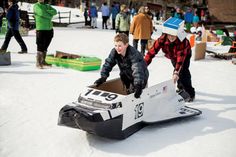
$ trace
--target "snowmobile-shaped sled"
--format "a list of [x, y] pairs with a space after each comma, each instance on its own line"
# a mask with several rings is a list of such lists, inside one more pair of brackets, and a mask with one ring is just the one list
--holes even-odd
[[123, 139], [129, 136], [145, 126], [145, 124], [154, 123], [174, 119], [200, 115], [202, 111], [188, 107], [184, 105], [184, 99], [176, 93], [174, 84], [172, 79], [144, 89], [140, 98], [136, 99], [133, 94], [127, 95], [120, 79], [114, 79], [109, 81], [108, 81], [98, 87], [92, 85], [86, 88], [80, 95], [77, 102], [73, 102], [63, 107], [60, 111], [58, 124], [74, 128], [81, 129], [90, 133], [109, 138], [119, 139]]

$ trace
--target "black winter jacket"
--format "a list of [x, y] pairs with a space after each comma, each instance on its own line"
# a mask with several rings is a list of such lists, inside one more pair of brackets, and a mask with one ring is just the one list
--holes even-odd
[[15, 30], [19, 30], [19, 25], [20, 19], [19, 12], [18, 8], [19, 8], [17, 4], [13, 4], [10, 8], [8, 8], [6, 16], [8, 21], [8, 28]]
[[149, 76], [149, 74], [146, 63], [143, 58], [143, 57], [140, 52], [139, 53], [136, 49], [129, 45], [126, 50], [126, 55], [123, 57], [122, 55], [118, 54], [114, 47], [110, 53], [108, 58], [106, 59], [101, 71], [101, 76], [107, 78], [113, 67], [117, 64], [120, 70], [120, 73], [121, 79], [124, 74], [130, 81], [132, 81], [134, 86], [140, 84], [138, 85], [142, 85], [143, 89], [145, 87]]

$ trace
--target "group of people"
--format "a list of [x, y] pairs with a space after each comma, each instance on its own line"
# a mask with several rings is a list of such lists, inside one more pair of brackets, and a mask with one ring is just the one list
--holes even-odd
[[146, 86], [148, 81], [149, 73], [147, 67], [152, 61], [152, 60], [161, 48], [166, 57], [170, 59], [174, 68], [173, 75], [172, 75], [174, 83], [177, 83], [178, 91], [183, 91], [187, 92], [188, 96], [185, 100], [189, 102], [193, 101], [195, 98], [195, 89], [192, 87], [191, 74], [189, 70], [191, 54], [191, 47], [189, 41], [185, 38], [183, 39], [178, 37], [178, 30], [172, 31], [164, 31], [164, 28], [162, 34], [155, 42], [152, 48], [148, 50], [147, 54], [143, 58], [143, 55], [135, 48], [129, 45], [129, 40], [128, 36], [124, 33], [120, 33], [115, 36], [114, 41], [115, 48], [112, 49], [102, 68], [101, 73], [101, 77], [95, 81], [96, 86], [98, 86], [105, 82], [109, 76], [109, 74], [114, 66], [118, 65], [120, 72], [120, 78], [124, 85], [126, 90], [127, 94], [134, 93], [135, 98], [140, 98], [142, 91]]
[[[147, 85], [149, 74], [147, 67], [161, 48], [166, 57], [170, 59], [174, 67], [173, 76], [173, 80], [177, 85], [178, 89], [186, 91], [189, 95], [189, 99], [186, 101], [193, 101], [195, 97], [195, 89], [192, 87], [191, 76], [189, 69], [191, 54], [191, 47], [189, 42], [185, 37], [182, 41], [178, 36], [178, 31], [163, 32], [163, 33], [154, 43], [153, 47], [149, 49], [146, 55], [145, 54], [144, 44], [146, 44], [146, 40], [150, 38], [152, 31], [152, 25], [151, 18], [145, 10], [145, 7], [140, 7], [139, 12], [134, 18], [131, 26], [126, 28], [122, 23], [126, 16], [124, 15], [127, 11], [127, 7], [123, 5], [120, 10], [121, 10], [116, 19], [117, 23], [116, 27], [117, 33], [114, 39], [114, 43], [115, 47], [112, 49], [101, 70], [101, 78], [100, 78], [94, 82], [98, 86], [105, 82], [109, 76], [109, 74], [114, 66], [118, 64], [120, 71], [120, 78], [126, 88], [127, 94], [133, 93], [136, 98], [140, 98], [142, 91]], [[38, 0], [38, 2], [34, 4], [34, 13], [36, 24], [36, 39], [37, 49], [36, 66], [42, 70], [45, 66], [51, 66], [44, 61], [47, 53], [47, 49], [53, 37], [52, 17], [57, 14], [56, 10], [48, 4], [44, 3], [44, 0]], [[18, 6], [15, 0], [8, 0], [9, 6], [6, 13], [6, 17], [8, 21], [8, 30], [3, 44], [1, 48], [1, 52], [5, 52], [12, 36], [14, 36], [21, 47], [22, 51], [19, 53], [27, 53], [27, 48], [19, 32], [19, 15]], [[133, 46], [129, 45], [129, 32], [134, 35]], [[137, 44], [140, 38], [141, 40], [141, 54], [137, 49]]]
[[[139, 10], [137, 15], [135, 15], [132, 22], [129, 27], [129, 18], [127, 18], [127, 12], [128, 8], [124, 5], [121, 5], [120, 9], [120, 13], [116, 16], [116, 31], [118, 34], [114, 37], [115, 48], [111, 50], [108, 58], [106, 59], [101, 71], [101, 78], [100, 78], [94, 82], [98, 86], [106, 81], [113, 67], [117, 64], [120, 69], [120, 76], [121, 80], [126, 88], [127, 94], [134, 93], [135, 98], [139, 98], [142, 93], [142, 91], [146, 86], [149, 75], [147, 67], [158, 52], [162, 49], [166, 57], [170, 59], [172, 64], [174, 68], [173, 75], [173, 80], [175, 84], [177, 82], [178, 92], [186, 91], [188, 95], [185, 100], [190, 102], [195, 99], [195, 89], [192, 87], [191, 74], [189, 70], [191, 54], [191, 47], [189, 41], [185, 38], [183, 39], [178, 37], [178, 30], [172, 31], [164, 31], [166, 29], [163, 29], [163, 34], [154, 43], [153, 47], [145, 54], [147, 42], [151, 37], [153, 29], [152, 20], [152, 16], [148, 12], [147, 7], [141, 6]], [[129, 45], [129, 33], [133, 34], [133, 47]], [[137, 51], [139, 39], [141, 42], [141, 52]]]
[[[101, 7], [100, 9], [102, 16], [102, 29], [108, 29], [108, 24], [110, 16], [111, 16], [112, 20], [112, 29], [115, 29], [115, 20], [117, 15], [120, 11], [120, 7], [119, 3], [115, 2], [114, 1], [112, 5], [110, 10], [110, 8], [107, 3], [108, 2], [104, 2]], [[95, 3], [93, 1], [89, 7], [87, 3], [84, 9], [85, 26], [87, 25], [92, 27], [90, 28], [97, 28], [97, 26], [98, 10]]]
[[85, 6], [84, 10], [85, 26], [87, 26], [87, 25], [92, 27], [93, 28], [97, 28], [97, 23], [98, 11], [96, 6], [94, 2], [92, 3], [91, 4], [90, 8], [86, 7]]
[[120, 7], [120, 11], [117, 15], [115, 19], [115, 25], [116, 33], [125, 33], [128, 37], [130, 33], [131, 34], [133, 35], [133, 45], [135, 49], [138, 49], [138, 44], [140, 40], [141, 46], [141, 53], [144, 57], [145, 54], [145, 50], [147, 45], [148, 40], [151, 39], [151, 36], [153, 32], [152, 16], [149, 14], [149, 10], [148, 7], [142, 6], [139, 9], [137, 14], [133, 17], [132, 22], [130, 17], [129, 8], [124, 4], [123, 3]]
[[[34, 13], [36, 25], [36, 36], [37, 52], [36, 63], [36, 67], [43, 69], [44, 67], [51, 66], [51, 65], [46, 63], [45, 58], [46, 58], [47, 50], [50, 44], [53, 37], [53, 30], [52, 17], [57, 14], [57, 13], [56, 9], [55, 9], [48, 4], [44, 3], [44, 0], [38, 0], [38, 1], [34, 6]], [[14, 37], [19, 44], [22, 50], [18, 52], [19, 54], [28, 53], [27, 47], [20, 34], [19, 30], [20, 18], [17, 0], [8, 0], [8, 8], [6, 11], [6, 16], [8, 23], [8, 27], [4, 42], [3, 43], [1, 47], [0, 52], [6, 52], [11, 39], [14, 35]]]
[[206, 10], [202, 9], [200, 10], [196, 8], [187, 8], [185, 12], [184, 12], [178, 7], [174, 8], [172, 8], [171, 13], [172, 15], [170, 16], [182, 19], [185, 21], [186, 29], [186, 31], [190, 32], [190, 28], [193, 27], [197, 28], [198, 27], [200, 23], [205, 24], [208, 20], [209, 22], [209, 12]]
[[[152, 25], [153, 14], [152, 14], [147, 6], [141, 6], [138, 11], [138, 12], [133, 18], [131, 22], [131, 15], [130, 10], [128, 6], [124, 4], [120, 5], [120, 4], [115, 2], [112, 5], [111, 10], [109, 7], [106, 2], [104, 2], [100, 9], [102, 14], [102, 29], [108, 29], [108, 20], [111, 15], [112, 23], [112, 28], [110, 29], [114, 29], [117, 33], [125, 33], [128, 37], [130, 33], [131, 34], [133, 35], [133, 45], [137, 50], [138, 48], [138, 44], [140, 40], [141, 46], [141, 52], [144, 56], [145, 54], [145, 50], [147, 46], [147, 43], [150, 38], [153, 31], [153, 23]], [[84, 11], [85, 23], [85, 25], [88, 25], [89, 21], [91, 21], [91, 24], [89, 24], [92, 28], [97, 28], [97, 16], [98, 18], [97, 9], [95, 3], [91, 3], [91, 4], [90, 8], [86, 7]], [[90, 20], [88, 20], [89, 16]]]

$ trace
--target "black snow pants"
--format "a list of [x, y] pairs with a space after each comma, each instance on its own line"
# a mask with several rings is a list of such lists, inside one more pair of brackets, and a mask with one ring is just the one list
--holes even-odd
[[[180, 90], [184, 89], [190, 96], [191, 98], [195, 97], [195, 89], [192, 87], [191, 74], [189, 70], [191, 54], [190, 54], [188, 55], [187, 55], [184, 62], [181, 70], [180, 71], [179, 76], [179, 80], [177, 82], [177, 86]], [[173, 66], [175, 67], [176, 63], [176, 61], [175, 60], [171, 60]]]
[[53, 28], [52, 30], [37, 30], [36, 35], [36, 41], [37, 47], [37, 51], [43, 52], [47, 52], [47, 50], [50, 44], [54, 34]]
[[12, 37], [14, 36], [14, 37], [20, 46], [22, 51], [27, 51], [27, 49], [26, 45], [23, 40], [19, 32], [19, 30], [14, 30], [10, 28], [8, 28], [5, 38], [4, 42], [1, 48], [3, 50], [7, 50], [9, 44]]

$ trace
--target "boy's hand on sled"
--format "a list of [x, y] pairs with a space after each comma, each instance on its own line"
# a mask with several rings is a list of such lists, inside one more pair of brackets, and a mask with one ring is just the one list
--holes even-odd
[[106, 78], [104, 77], [102, 77], [98, 79], [93, 83], [97, 86], [95, 87], [97, 87], [105, 82], [106, 82]]
[[174, 72], [172, 77], [174, 81], [174, 85], [178, 80], [179, 78], [179, 74], [176, 72]]
[[140, 96], [142, 93], [142, 86], [139, 84], [138, 83], [135, 87], [135, 91], [134, 96], [136, 98], [140, 98]]

